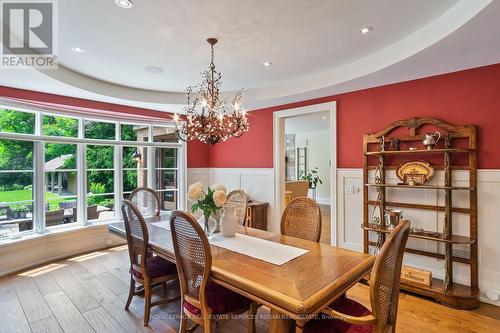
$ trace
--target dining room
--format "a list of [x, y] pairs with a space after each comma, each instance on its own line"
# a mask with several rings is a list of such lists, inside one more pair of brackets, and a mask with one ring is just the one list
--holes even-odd
[[500, 76], [499, 2], [494, 0], [441, 0], [317, 1], [283, 0], [268, 2], [128, 0], [1, 0], [0, 97], [0, 333], [27, 332], [170, 332], [273, 333], [500, 332], [500, 228], [498, 221], [500, 196], [499, 96]]

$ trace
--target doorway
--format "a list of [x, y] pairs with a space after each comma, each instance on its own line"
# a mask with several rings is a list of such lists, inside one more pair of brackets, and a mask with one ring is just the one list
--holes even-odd
[[285, 207], [285, 198], [291, 195], [290, 191], [285, 191], [285, 182], [289, 181], [288, 188], [294, 186], [293, 182], [302, 180], [309, 175], [318, 175], [321, 181], [307, 190], [302, 189], [307, 196], [317, 201], [321, 208], [323, 224], [321, 241], [336, 245], [337, 241], [336, 208], [336, 154], [337, 150], [336, 137], [336, 102], [331, 102], [285, 110], [274, 113], [274, 149], [276, 218], [278, 222]]

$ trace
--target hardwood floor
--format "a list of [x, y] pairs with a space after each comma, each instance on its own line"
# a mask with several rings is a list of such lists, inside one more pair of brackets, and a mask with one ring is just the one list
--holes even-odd
[[[94, 252], [48, 264], [13, 275], [0, 278], [0, 332], [132, 332], [177, 332], [178, 326], [179, 302], [159, 307], [153, 308], [149, 327], [142, 327], [143, 299], [134, 297], [130, 311], [123, 310], [128, 291], [129, 274], [128, 269], [128, 254], [125, 246], [115, 248]], [[431, 301], [407, 294], [401, 293], [400, 300], [397, 331], [406, 333], [421, 332], [431, 333], [436, 332], [500, 332], [500, 308], [484, 304], [477, 311], [461, 311], [448, 308]], [[246, 332], [246, 319], [238, 319], [222, 323], [216, 331], [224, 333]], [[350, 297], [368, 306], [368, 287], [360, 284], [347, 293]], [[257, 323], [257, 332], [268, 332], [268, 311], [260, 308]], [[171, 293], [178, 292], [172, 288]]]

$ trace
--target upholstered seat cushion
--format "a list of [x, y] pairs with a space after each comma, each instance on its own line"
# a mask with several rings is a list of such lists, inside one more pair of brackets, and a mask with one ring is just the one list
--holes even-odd
[[[304, 333], [372, 333], [372, 325], [355, 325], [336, 319], [334, 319], [326, 315], [322, 315], [310, 321], [304, 326]], [[346, 296], [342, 296], [330, 305], [330, 308], [347, 315], [359, 317], [366, 316], [372, 313], [365, 307], [357, 302], [347, 298]]]
[[[206, 289], [206, 294], [207, 302], [213, 314], [224, 314], [232, 312], [249, 306], [251, 301], [244, 297], [232, 291], [213, 282], [208, 282]], [[194, 306], [184, 301], [184, 308], [191, 313], [196, 316], [201, 315], [201, 310]]]
[[[148, 270], [149, 276], [151, 279], [159, 277], [166, 276], [174, 274], [177, 274], [176, 265], [158, 256], [154, 256], [147, 259], [146, 266]], [[142, 280], [143, 276], [141, 272], [133, 269], [131, 269], [131, 273], [137, 278]]]

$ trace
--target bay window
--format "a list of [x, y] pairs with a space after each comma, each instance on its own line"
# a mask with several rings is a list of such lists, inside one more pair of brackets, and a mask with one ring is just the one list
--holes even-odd
[[183, 208], [184, 166], [185, 146], [177, 141], [172, 124], [132, 123], [102, 119], [93, 119], [34, 111], [19, 111], [0, 107], [0, 238], [15, 237], [34, 232], [41, 233], [55, 229], [90, 223], [99, 223], [121, 219], [120, 205], [136, 187], [152, 187], [160, 195], [163, 211]]

